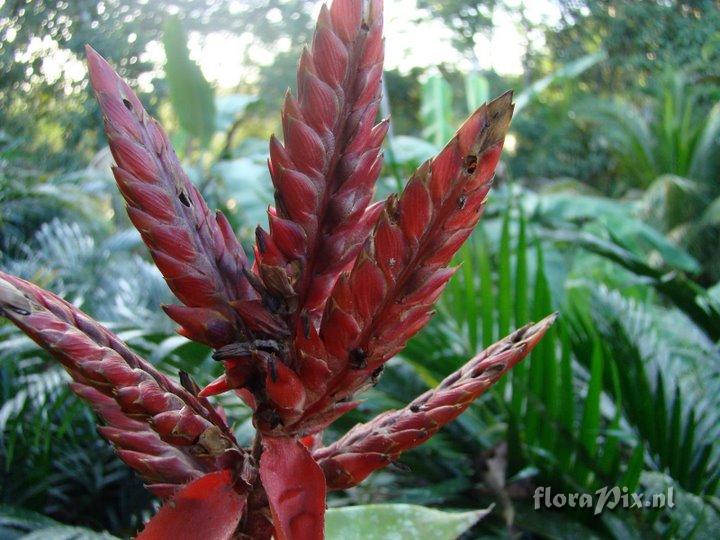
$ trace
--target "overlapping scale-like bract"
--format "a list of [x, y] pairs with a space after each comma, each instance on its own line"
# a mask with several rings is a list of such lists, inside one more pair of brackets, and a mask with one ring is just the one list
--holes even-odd
[[167, 496], [179, 486], [205, 473], [223, 466], [241, 466], [244, 454], [238, 447], [230, 430], [208, 402], [195, 396], [163, 375], [127, 347], [119, 338], [68, 303], [54, 295], [18, 278], [0, 272], [0, 312], [62, 363], [74, 381], [72, 388], [76, 394], [88, 402], [108, 424], [99, 428], [102, 435], [117, 447], [119, 456], [143, 477], [157, 494]]
[[131, 89], [95, 51], [88, 46], [87, 53], [91, 82], [104, 116], [106, 134], [116, 165], [113, 172], [127, 204], [128, 215], [140, 233], [171, 289], [184, 306], [166, 306], [167, 314], [181, 325], [180, 334], [213, 347], [219, 347], [248, 337], [243, 317], [235, 307], [258, 298], [244, 274], [248, 261], [227, 220], [220, 212], [213, 214], [183, 170], [166, 134], [155, 120], [148, 115]]
[[375, 470], [385, 467], [402, 453], [423, 443], [431, 437], [443, 426], [457, 417], [475, 400], [516, 364], [528, 355], [556, 319], [556, 315], [552, 315], [537, 323], [518, 330], [479, 354], [457, 371], [450, 375], [437, 386], [418, 397], [403, 409], [383, 413], [367, 423], [357, 425], [334, 444], [316, 450], [313, 455], [323, 469], [329, 489], [346, 489], [359, 483]]
[[270, 144], [270, 169], [276, 192], [276, 207], [269, 211], [270, 234], [259, 230], [256, 247], [258, 271], [270, 292], [283, 301], [286, 310], [296, 325], [301, 314], [315, 322], [341, 270], [353, 260], [377, 218], [379, 208], [368, 209], [382, 164], [380, 148], [387, 129], [387, 121], [375, 124], [381, 93], [383, 50], [381, 0], [335, 0], [330, 7], [322, 6], [311, 47], [303, 52], [298, 69], [296, 98], [287, 93], [282, 115], [283, 143], [273, 137]]
[[481, 108], [468, 119], [449, 143], [437, 156], [420, 167], [409, 181], [399, 198], [392, 198], [386, 203], [378, 223], [350, 271], [337, 282], [322, 319], [321, 336], [328, 353], [328, 367], [332, 375], [325, 396], [309, 410], [311, 414], [351, 395], [369, 381], [386, 360], [402, 349], [407, 340], [427, 323], [431, 315], [431, 308], [455, 270], [447, 266], [453, 255], [469, 235], [480, 218], [513, 110], [512, 95], [508, 93]]
[[74, 382], [71, 386], [72, 390], [82, 399], [90, 404], [97, 414], [105, 421], [106, 425], [99, 426], [98, 430], [103, 437], [115, 446], [121, 459], [138, 473], [145, 482], [149, 490], [159, 497], [164, 498], [170, 497], [183, 485], [205, 474], [205, 464], [198, 463], [179, 448], [166, 444], [147, 422], [137, 420], [124, 413], [117, 401], [90, 385]]

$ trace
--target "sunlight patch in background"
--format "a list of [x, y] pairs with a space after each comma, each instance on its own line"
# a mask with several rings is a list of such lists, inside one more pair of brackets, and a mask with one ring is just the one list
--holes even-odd
[[[493, 18], [494, 28], [485, 34], [477, 34], [473, 54], [463, 54], [454, 48], [452, 43], [453, 33], [441, 20], [418, 8], [416, 0], [395, 0], [385, 2], [386, 69], [397, 69], [405, 75], [415, 67], [426, 68], [448, 62], [467, 72], [473, 69], [493, 70], [502, 75], [517, 75], [522, 73], [522, 58], [529, 43], [535, 47], [544, 45], [541, 30], [527, 34], [522, 30], [518, 14], [497, 8]], [[288, 38], [283, 38], [271, 49], [255, 42], [252, 33], [235, 34], [224, 31], [204, 34], [192, 31], [189, 36], [189, 46], [192, 59], [199, 63], [206, 78], [219, 89], [233, 89], [243, 84], [253, 84], [258, 80], [258, 67], [272, 64], [277, 53], [288, 51], [292, 44]], [[42, 76], [51, 81], [63, 76], [71, 81], [81, 80], [85, 75], [84, 61], [67, 55], [63, 56], [49, 36], [46, 40], [34, 39], [31, 49], [20, 54], [37, 54], [42, 48]], [[526, 19], [533, 24], [543, 23], [554, 24], [559, 20], [560, 14], [557, 6], [549, 0], [516, 0], [508, 3], [511, 7], [523, 5]], [[138, 81], [141, 91], [151, 92], [153, 78], [161, 76], [165, 59], [161, 42], [153, 41], [148, 44], [140, 59], [156, 66], [155, 70], [143, 73]], [[313, 9], [313, 17], [317, 14], [323, 2], [317, 2]], [[245, 62], [245, 52], [255, 65]], [[267, 18], [273, 17], [273, 11], [269, 10]]]
[[[497, 9], [493, 18], [494, 28], [476, 36], [473, 53], [462, 54], [452, 46], [453, 32], [430, 12], [418, 8], [416, 0], [393, 0], [385, 3], [386, 69], [397, 69], [405, 75], [415, 67], [424, 68], [449, 63], [464, 71], [475, 69], [493, 70], [502, 75], [518, 75], [522, 73], [522, 58], [529, 44], [536, 48], [544, 44], [542, 31], [525, 33], [520, 26], [519, 14]], [[258, 80], [259, 67], [272, 64], [277, 54], [290, 50], [292, 44], [288, 38], [283, 38], [271, 49], [255, 42], [251, 33], [237, 34], [223, 31], [204, 34], [191, 32], [189, 38], [190, 55], [201, 67], [206, 78], [220, 90], [234, 89], [243, 84], [253, 84]], [[58, 49], [57, 44], [50, 38], [34, 38], [29, 49], [17, 54], [43, 57], [40, 73], [27, 73], [28, 77], [42, 76], [51, 82], [63, 76], [70, 83], [82, 80], [85, 75], [84, 61]], [[549, 0], [516, 0], [507, 2], [510, 7], [523, 6], [526, 19], [532, 24], [545, 23], [554, 24], [559, 20], [560, 14], [557, 6]], [[140, 59], [153, 64], [155, 69], [140, 75], [138, 85], [142, 91], [151, 92], [153, 79], [162, 75], [165, 55], [161, 42], [151, 41]], [[313, 8], [313, 16], [317, 15], [323, 2], [317, 2]], [[128, 41], [134, 40], [137, 36], [130, 34]], [[273, 15], [273, 9], [268, 12], [269, 20]], [[14, 36], [5, 36], [10, 42]], [[252, 62], [245, 61], [246, 54]], [[178, 11], [173, 7], [169, 13]]]
[[[397, 0], [385, 2], [386, 69], [398, 69], [405, 74], [415, 67], [427, 67], [449, 62], [465, 70], [470, 70], [473, 66], [483, 70], [492, 69], [500, 74], [515, 75], [522, 73], [522, 57], [528, 42], [542, 43], [542, 33], [523, 36], [517, 18], [505, 11], [498, 10], [494, 17], [495, 27], [491, 34], [476, 36], [475, 58], [467, 58], [452, 47], [452, 32], [438, 19], [434, 19], [425, 11], [418, 9], [416, 0]], [[248, 48], [253, 59], [264, 65], [272, 63], [275, 52], [253, 43], [250, 35], [235, 35], [223, 32], [215, 32], [207, 35], [191, 34], [190, 47], [192, 56], [201, 66], [206, 77], [220, 88], [232, 88], [243, 82], [253, 82], [257, 75], [254, 70], [243, 65], [242, 52]], [[532, 23], [556, 23], [560, 15], [557, 7], [549, 0], [517, 1], [514, 5], [524, 4], [526, 17]], [[288, 50], [290, 42], [280, 44], [278, 51]], [[318, 12], [322, 3], [318, 2], [313, 11]], [[162, 56], [162, 48], [157, 52]], [[161, 58], [154, 59], [162, 63]]]

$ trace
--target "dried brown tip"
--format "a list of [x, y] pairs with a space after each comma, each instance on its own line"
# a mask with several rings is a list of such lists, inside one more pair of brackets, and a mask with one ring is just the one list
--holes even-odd
[[478, 108], [464, 123], [457, 131], [457, 135], [460, 146], [464, 154], [480, 154], [487, 149], [503, 141], [508, 131], [514, 109], [514, 105], [512, 101], [513, 95], [512, 90], [507, 92]]
[[25, 295], [21, 291], [4, 279], [0, 278], [0, 315], [9, 311], [17, 315], [26, 316], [30, 314], [32, 310], [32, 305]]

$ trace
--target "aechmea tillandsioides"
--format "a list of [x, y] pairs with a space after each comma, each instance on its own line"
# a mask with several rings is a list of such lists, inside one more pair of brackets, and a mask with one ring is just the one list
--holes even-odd
[[[115, 163], [113, 171], [131, 219], [179, 303], [163, 307], [185, 337], [211, 347], [226, 373], [201, 390], [186, 377], [179, 385], [138, 356], [115, 335], [64, 300], [21, 279], [0, 273], [0, 311], [61, 363], [73, 379], [72, 390], [93, 407], [101, 422], [100, 433], [155, 494], [168, 501], [140, 534], [139, 538], [265, 539], [314, 540], [323, 538], [326, 491], [351, 487], [432, 436], [530, 352], [555, 320], [554, 315], [521, 329], [483, 351], [447, 379], [400, 410], [386, 412], [324, 448], [319, 440], [324, 428], [357, 405], [358, 394], [378, 380], [384, 366], [431, 318], [434, 304], [455, 270], [449, 263], [481, 217], [513, 111], [512, 96], [509, 92], [475, 110], [441, 151], [417, 169], [401, 193], [374, 203], [374, 186], [383, 166], [382, 144], [389, 122], [378, 118], [384, 49], [381, 0], [337, 0], [321, 9], [312, 42], [303, 52], [298, 67], [296, 94], [287, 93], [282, 110], [282, 138], [271, 137], [269, 167], [275, 191], [275, 205], [268, 210], [269, 230], [257, 229], [252, 263], [246, 255], [225, 216], [211, 211], [185, 173], [163, 129], [147, 113], [131, 89], [91, 47], [87, 51], [91, 83], [103, 113], [105, 130]], [[252, 409], [257, 435], [253, 448], [242, 448], [208, 397], [231, 390]]]

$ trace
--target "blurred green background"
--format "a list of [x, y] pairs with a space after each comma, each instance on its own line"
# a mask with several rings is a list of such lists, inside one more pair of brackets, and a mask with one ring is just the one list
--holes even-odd
[[[471, 110], [509, 88], [515, 89], [516, 113], [485, 217], [457, 258], [462, 265], [439, 304], [434, 320], [390, 366], [362, 405], [326, 433], [326, 441], [382, 410], [403, 405], [512, 329], [558, 309], [561, 319], [531, 357], [437, 437], [355, 489], [331, 495], [329, 538], [372, 537], [363, 527], [372, 515], [378, 539], [385, 525], [407, 538], [585, 538], [716, 538], [720, 530], [719, 498], [720, 366], [720, 2], [707, 0], [444, 0], [387, 0], [384, 114], [393, 117], [378, 198], [398, 190], [417, 165], [437, 152]], [[82, 52], [87, 42], [112, 62], [166, 127], [190, 176], [213, 206], [224, 210], [247, 248], [272, 196], [266, 165], [268, 135], [279, 131], [279, 108], [320, 3], [300, 0], [0, 0], [0, 267], [60, 294], [109, 326], [149, 360], [171, 375], [184, 368], [203, 385], [219, 373], [207, 349], [179, 337], [157, 306], [171, 295], [126, 217], [109, 170], [111, 159], [101, 131], [101, 118], [88, 87]], [[69, 393], [66, 374], [12, 326], [1, 324], [0, 337], [0, 538], [102, 538], [131, 536], [158, 505], [97, 435], [93, 413]], [[674, 487], [675, 509], [609, 509], [596, 516], [588, 509], [532, 509], [535, 486], [550, 486], [554, 492], [593, 492], [605, 485], [651, 495]], [[241, 441], [253, 435], [248, 410], [232, 399], [220, 399]], [[473, 525], [491, 503], [493, 512]]]

